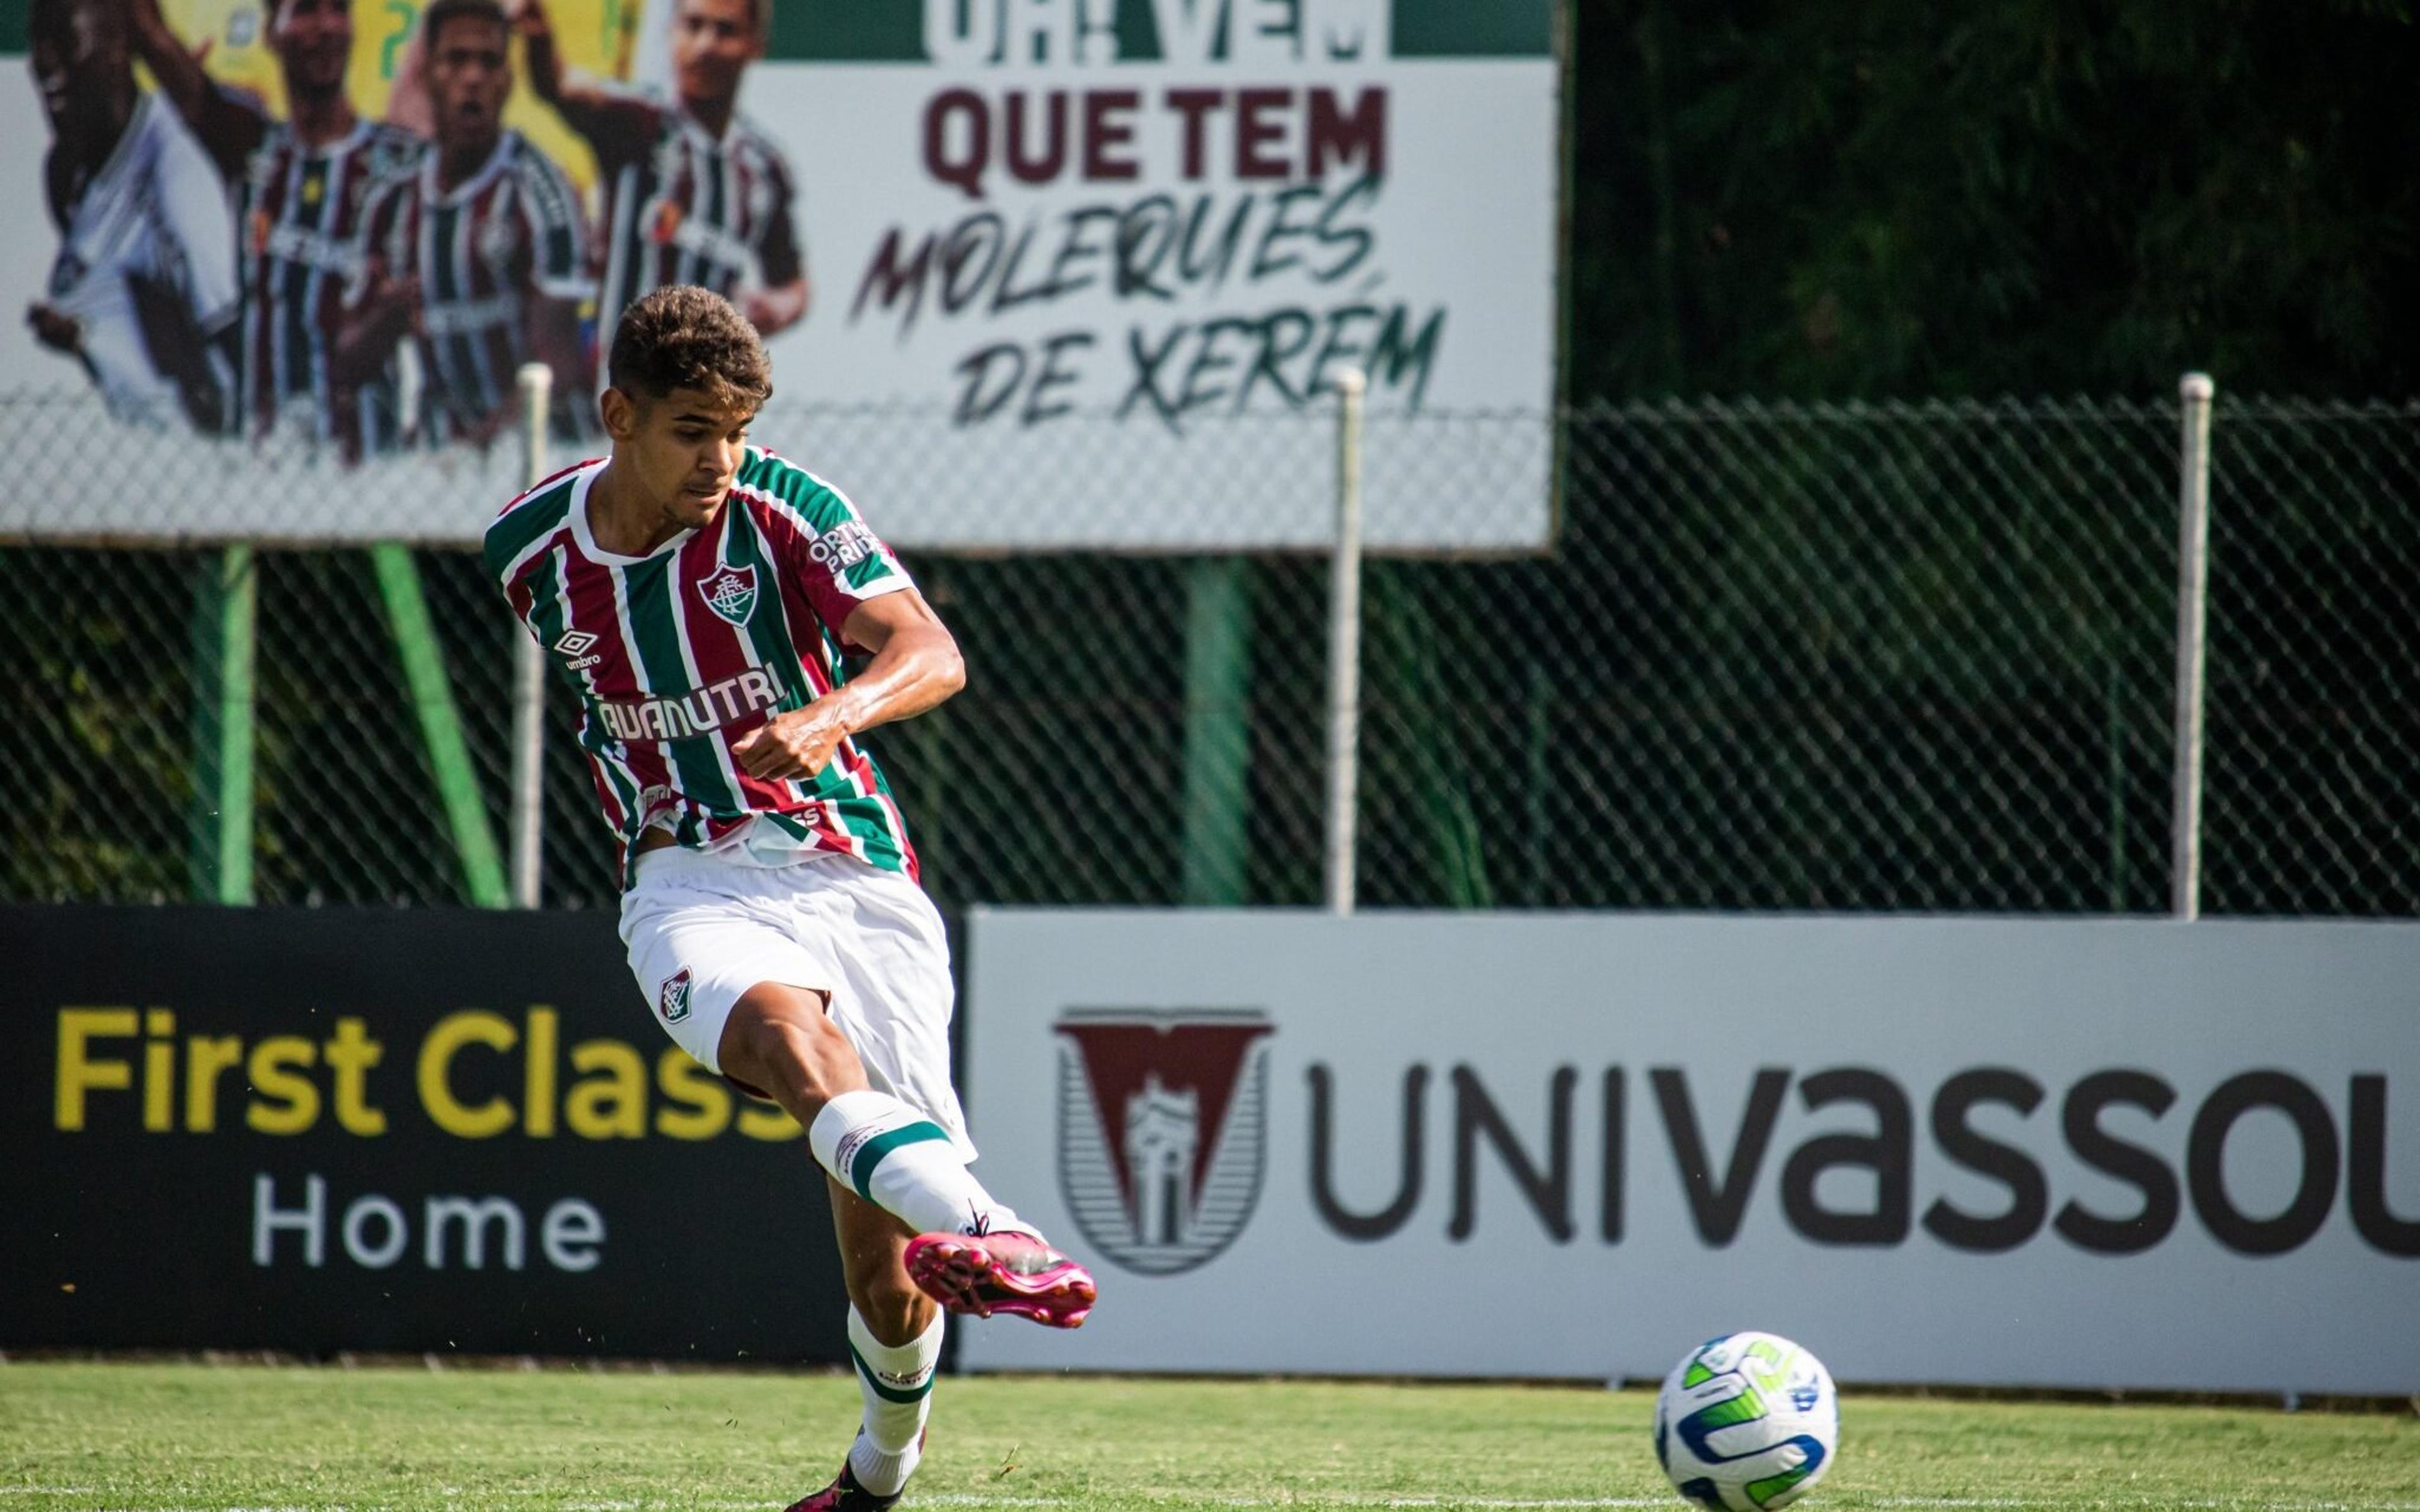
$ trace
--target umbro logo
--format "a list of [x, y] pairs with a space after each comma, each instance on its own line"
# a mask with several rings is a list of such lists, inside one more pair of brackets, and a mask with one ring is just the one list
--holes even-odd
[[602, 660], [602, 656], [583, 655], [598, 642], [599, 638], [592, 633], [575, 629], [570, 631], [554, 643], [552, 649], [569, 658], [568, 666], [571, 671], [581, 671], [597, 665]]

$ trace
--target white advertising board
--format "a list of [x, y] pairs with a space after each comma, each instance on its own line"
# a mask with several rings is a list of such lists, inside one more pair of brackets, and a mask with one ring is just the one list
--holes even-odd
[[[1497, 414], [1481, 457], [1444, 437], [1377, 431], [1367, 453], [1366, 538], [1378, 550], [1528, 550], [1550, 540], [1559, 287], [1561, 85], [1555, 0], [1471, 7], [1446, 0], [782, 0], [764, 59], [746, 69], [737, 106], [786, 174], [735, 177], [732, 193], [793, 224], [810, 295], [803, 318], [771, 337], [777, 396], [761, 439], [833, 478], [895, 544], [930, 548], [1175, 549], [1314, 548], [1333, 533], [1334, 471], [1326, 428], [1338, 370], [1365, 370], [1373, 417]], [[408, 451], [371, 455], [356, 470], [302, 464], [289, 433], [266, 449], [195, 437], [166, 398], [150, 405], [120, 450], [22, 396], [68, 393], [97, 407], [85, 371], [10, 319], [0, 332], [0, 455], [77, 450], [75, 486], [19, 486], [5, 501], [0, 534], [471, 541], [498, 505], [515, 463], [445, 467]], [[58, 229], [44, 213], [40, 150], [0, 159], [0, 199], [20, 210], [0, 238], [0, 275], [23, 307], [97, 275], [61, 272]], [[562, 164], [584, 204], [597, 268], [611, 284], [609, 194], [586, 147], [522, 81], [504, 119]], [[174, 20], [196, 36], [216, 25], [212, 68], [271, 95], [279, 78], [252, 4], [176, 0]], [[353, 102], [376, 116], [409, 49], [411, 9], [356, 0]], [[0, 119], [27, 144], [51, 137], [23, 56], [0, 56]], [[566, 47], [620, 23], [590, 0], [547, 0]], [[647, 58], [669, 0], [641, 9], [636, 84], [666, 78]], [[701, 228], [658, 204], [647, 234], [670, 244]]]
[[1079, 1334], [974, 1325], [961, 1356], [970, 1367], [1654, 1379], [1701, 1337], [1749, 1327], [1795, 1337], [1849, 1381], [2406, 1395], [2420, 1388], [2420, 930], [2403, 923], [2072, 921], [1878, 918], [1326, 916], [1240, 912], [979, 911], [970, 918], [967, 1088], [985, 1182], [1097, 1271], [1102, 1302]]

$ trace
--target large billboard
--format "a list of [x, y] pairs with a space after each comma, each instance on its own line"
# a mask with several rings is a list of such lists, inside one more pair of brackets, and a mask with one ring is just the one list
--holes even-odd
[[22, 907], [0, 908], [0, 940], [11, 962], [0, 1005], [0, 1348], [254, 1349], [838, 1362], [846, 1306], [821, 1175], [790, 1117], [737, 1093], [669, 1043], [630, 979], [609, 914], [405, 910]]
[[60, 413], [25, 396], [100, 395], [123, 434], [84, 453], [73, 488], [23, 487], [0, 505], [0, 534], [469, 541], [514, 482], [512, 373], [532, 361], [555, 370], [557, 455], [593, 452], [597, 357], [628, 300], [666, 282], [702, 282], [734, 297], [771, 340], [778, 395], [764, 440], [831, 473], [899, 545], [985, 548], [1224, 548], [1317, 546], [1333, 529], [1326, 421], [1341, 370], [1366, 372], [1373, 422], [1483, 411], [1528, 417], [1481, 458], [1373, 443], [1367, 466], [1368, 539], [1380, 549], [1533, 549], [1551, 535], [1562, 84], [1556, 0], [513, 0], [504, 21], [454, 13], [447, 45], [431, 47], [421, 5], [385, 0], [0, 0], [0, 132], [49, 147], [0, 160], [0, 277], [25, 315], [0, 324], [0, 448], [58, 447]]
[[2420, 925], [2388, 923], [1606, 916], [1335, 918], [1244, 912], [977, 911], [970, 942], [969, 1113], [997, 1185], [1098, 1273], [1102, 1300], [1079, 1336], [1047, 1350], [1008, 1330], [969, 1338], [969, 1367], [1654, 1380], [1696, 1340], [1741, 1328], [1776, 1331], [1813, 1348], [1842, 1380], [2045, 1387], [2409, 1395], [2420, 1379]]

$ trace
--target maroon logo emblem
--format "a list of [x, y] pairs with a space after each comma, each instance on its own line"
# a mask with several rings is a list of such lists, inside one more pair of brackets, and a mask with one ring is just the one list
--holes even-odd
[[1224, 1250], [1243, 1229], [1256, 1205], [1264, 1171], [1268, 1019], [1255, 1011], [1189, 1010], [1179, 1011], [1070, 1010], [1053, 1028], [1060, 1038], [1059, 1165], [1062, 1186], [1080, 1231], [1107, 1257], [1140, 1274], [1171, 1274], [1199, 1267]]

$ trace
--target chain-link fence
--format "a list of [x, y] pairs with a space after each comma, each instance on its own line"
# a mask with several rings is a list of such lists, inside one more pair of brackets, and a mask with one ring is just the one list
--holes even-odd
[[[2075, 402], [1860, 407], [1704, 403], [1591, 408], [1559, 416], [1375, 416], [1365, 440], [1372, 477], [1478, 514], [1524, 506], [1506, 478], [1559, 474], [1559, 515], [1545, 548], [1488, 558], [1375, 555], [1365, 566], [1358, 889], [1365, 905], [2148, 912], [2169, 903], [2176, 665], [2179, 416], [2175, 405]], [[0, 547], [0, 627], [19, 670], [0, 748], [0, 899], [453, 903], [472, 896], [427, 705], [435, 696], [457, 715], [473, 817], [504, 825], [513, 625], [469, 550], [75, 545], [17, 537]], [[1321, 554], [933, 553], [906, 556], [968, 653], [969, 690], [940, 710], [874, 736], [944, 903], [1314, 903], [1320, 896], [1327, 563]], [[2213, 423], [2202, 906], [2215, 913], [2420, 914], [2420, 408], [2220, 400]], [[881, 531], [888, 501], [985, 486], [981, 476], [944, 475], [865, 415], [776, 409], [756, 433], [842, 484]], [[1251, 417], [1253, 470], [1116, 480], [1159, 512], [1239, 510], [1327, 486], [1330, 419]], [[550, 689], [543, 900], [570, 906], [611, 902], [610, 843], [569, 742], [570, 693]], [[16, 491], [79, 487], [75, 458], [146, 447], [86, 404], [0, 403], [0, 465]], [[163, 464], [145, 501], [163, 538], [193, 528], [194, 501], [242, 485]], [[1081, 426], [1004, 432], [1001, 468], [1093, 468]], [[394, 628], [414, 601], [426, 605], [440, 656], [410, 669]], [[329, 478], [374, 516], [403, 475], [373, 466]], [[502, 456], [461, 466], [483, 508], [508, 493], [517, 464]]]

